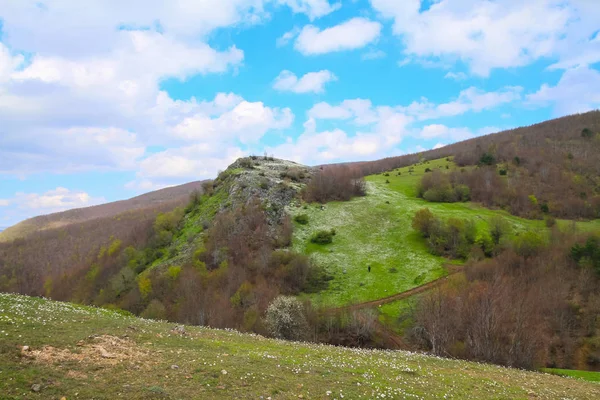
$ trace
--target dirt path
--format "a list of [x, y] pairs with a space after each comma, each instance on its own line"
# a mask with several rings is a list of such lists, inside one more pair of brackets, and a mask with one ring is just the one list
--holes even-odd
[[455, 266], [448, 266], [449, 274], [446, 276], [406, 291], [383, 298], [366, 302], [355, 304], [334, 308], [327, 310], [328, 313], [335, 313], [345, 311], [351, 311], [369, 308], [377, 307], [381, 305], [408, 298], [432, 289], [444, 283], [452, 276], [462, 271], [462, 268]]
[[[406, 291], [387, 297], [371, 301], [334, 308], [327, 309], [325, 314], [334, 314], [342, 312], [349, 312], [356, 311], [368, 308], [373, 308], [399, 300], [408, 298], [421, 293], [425, 292], [441, 285], [445, 282], [452, 276], [462, 271], [462, 267], [454, 265], [446, 265], [449, 274], [443, 277]], [[376, 318], [374, 328], [383, 340], [388, 348], [395, 349], [411, 350], [411, 348], [403, 339], [403, 338]], [[360, 314], [356, 317], [361, 318]]]

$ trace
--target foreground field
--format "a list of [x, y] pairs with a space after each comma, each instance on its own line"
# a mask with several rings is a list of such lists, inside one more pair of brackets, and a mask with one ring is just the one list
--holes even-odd
[[451, 360], [404, 352], [358, 350], [272, 340], [253, 335], [195, 327], [186, 327], [184, 335], [172, 330], [175, 325], [124, 316], [111, 311], [0, 293], [0, 398], [5, 399], [113, 399], [117, 398], [138, 399], [269, 399], [370, 399], [485, 398], [592, 399], [600, 397], [600, 385], [552, 375], [503, 368], [495, 366]]

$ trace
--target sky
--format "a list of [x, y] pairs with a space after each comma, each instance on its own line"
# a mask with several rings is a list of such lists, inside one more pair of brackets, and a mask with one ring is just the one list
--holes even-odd
[[0, 0], [0, 227], [6, 227], [32, 216], [122, 199], [167, 186], [214, 177], [238, 157], [267, 154], [311, 165], [345, 161], [371, 160], [434, 148], [464, 139], [600, 107], [600, 0], [168, 0]]

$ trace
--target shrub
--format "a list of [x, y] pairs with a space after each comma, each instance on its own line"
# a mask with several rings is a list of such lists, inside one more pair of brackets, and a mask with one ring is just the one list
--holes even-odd
[[495, 216], [489, 220], [489, 230], [490, 236], [494, 244], [498, 245], [503, 237], [510, 233], [510, 226], [508, 222], [504, 218], [500, 216]]
[[536, 255], [540, 252], [544, 245], [544, 239], [538, 234], [534, 232], [528, 231], [518, 236], [515, 241], [515, 250], [517, 254], [526, 258], [531, 257]]
[[366, 184], [360, 172], [360, 170], [346, 166], [335, 166], [333, 167], [326, 167], [313, 176], [303, 191], [303, 197], [308, 202], [314, 202], [325, 203], [331, 201], [346, 201], [352, 199], [353, 197], [366, 195]]
[[493, 165], [496, 163], [496, 159], [494, 155], [492, 153], [486, 152], [481, 156], [479, 161], [480, 165]]
[[429, 168], [426, 168], [425, 170], [426, 174], [427, 172], [431, 172], [433, 171]]
[[141, 277], [138, 281], [138, 288], [143, 298], [145, 298], [149, 296], [152, 292], [152, 284], [151, 280], [147, 277]]
[[549, 207], [547, 203], [544, 203], [540, 205], [540, 208], [542, 212], [548, 214], [550, 210], [549, 211]]
[[301, 302], [297, 298], [288, 296], [279, 296], [271, 303], [267, 309], [266, 316], [266, 323], [271, 334], [277, 338], [289, 340], [299, 340], [305, 337], [308, 327], [304, 312], [304, 308]]
[[426, 238], [430, 236], [433, 224], [436, 218], [431, 211], [427, 207], [417, 211], [413, 219], [412, 224], [413, 229], [419, 231]]
[[316, 232], [312, 235], [311, 240], [312, 243], [325, 245], [323, 244], [328, 244], [332, 243], [333, 239], [333, 236], [336, 234], [334, 230], [326, 231], [328, 230], [322, 230], [317, 232]]
[[181, 272], [181, 267], [179, 266], [172, 266], [168, 268], [167, 273], [168, 277], [173, 281], [177, 280], [178, 277]]
[[500, 168], [499, 173], [502, 176], [506, 176], [507, 174], [507, 170], [505, 169], [501, 169]]
[[244, 158], [240, 160], [239, 164], [241, 168], [250, 169], [254, 169], [254, 165], [253, 164], [252, 159], [248, 158]]
[[154, 319], [166, 319], [166, 309], [164, 305], [158, 299], [153, 299], [148, 305], [145, 310], [141, 314], [141, 318]]
[[308, 224], [309, 220], [309, 218], [307, 214], [299, 214], [301, 215], [297, 215], [294, 217], [294, 221], [302, 225], [304, 225]]
[[550, 228], [556, 225], [556, 219], [552, 216], [546, 216], [545, 219], [545, 225], [549, 228]]
[[581, 133], [581, 136], [588, 139], [593, 137], [595, 133], [588, 128], [584, 128]]
[[571, 249], [571, 257], [578, 263], [583, 264], [587, 264], [594, 268], [596, 273], [600, 274], [600, 238], [596, 236], [589, 236], [584, 245], [579, 244], [575, 244]]

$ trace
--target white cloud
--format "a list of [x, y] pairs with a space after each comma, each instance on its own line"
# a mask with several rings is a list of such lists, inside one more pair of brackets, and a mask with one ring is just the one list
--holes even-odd
[[438, 149], [446, 146], [446, 144], [440, 143], [436, 143], [438, 144], [434, 145], [433, 149]]
[[127, 184], [127, 188], [138, 190], [154, 190], [187, 181], [196, 180], [207, 177], [215, 177], [218, 171], [226, 169], [236, 159], [245, 155], [244, 151], [237, 147], [216, 148], [212, 146], [202, 144], [170, 149], [151, 155], [142, 161], [135, 180]]
[[337, 105], [332, 105], [326, 102], [316, 103], [308, 112], [308, 116], [318, 120], [349, 120], [358, 125], [366, 125], [379, 121], [379, 114], [385, 110], [405, 115], [418, 120], [429, 120], [455, 116], [470, 112], [478, 112], [516, 101], [521, 99], [522, 87], [507, 87], [495, 92], [485, 92], [474, 87], [470, 87], [460, 92], [458, 98], [450, 102], [439, 104], [433, 104], [424, 98], [407, 106], [383, 107], [373, 107], [369, 100], [363, 99], [346, 100]]
[[[158, 147], [179, 149], [193, 141], [199, 146], [212, 146], [217, 149], [254, 143], [270, 130], [290, 127], [294, 117], [288, 108], [273, 108], [259, 101], [247, 101], [235, 94], [220, 93], [212, 100], [175, 100], [159, 88], [162, 81], [169, 78], [184, 80], [196, 75], [234, 71], [242, 65], [245, 53], [236, 47], [217, 49], [206, 43], [207, 37], [214, 29], [236, 25], [255, 24], [270, 16], [268, 7], [283, 2], [256, 0], [219, 0], [162, 2], [134, 0], [129, 2], [91, 0], [80, 6], [70, 1], [59, 0], [43, 5], [27, 0], [20, 2], [0, 0], [3, 40], [0, 44], [0, 120], [3, 124], [0, 139], [0, 173], [20, 176], [37, 172], [67, 172], [91, 170], [139, 170], [141, 161], [148, 158], [147, 149]], [[294, 10], [315, 18], [326, 13], [327, 3], [333, 11], [338, 5], [324, 1], [285, 2]]]
[[521, 93], [523, 89], [520, 87], [506, 87], [500, 91], [492, 92], [484, 92], [474, 87], [470, 87], [460, 92], [458, 98], [453, 101], [437, 105], [431, 103], [425, 99], [418, 102], [414, 102], [401, 109], [406, 113], [414, 116], [421, 120], [434, 119], [444, 117], [450, 117], [460, 115], [469, 112], [478, 112], [496, 107], [503, 104], [507, 104], [521, 99]]
[[351, 50], [361, 48], [375, 41], [380, 35], [382, 27], [380, 23], [363, 18], [356, 17], [338, 25], [322, 30], [317, 27], [312, 25], [308, 25], [303, 28], [295, 42], [295, 48], [304, 55], [315, 55], [347, 50]]
[[448, 138], [455, 141], [465, 140], [474, 136], [469, 129], [465, 128], [451, 128], [441, 124], [432, 124], [424, 127], [422, 129], [419, 136], [424, 139], [428, 139], [440, 137]]
[[385, 58], [388, 55], [382, 50], [373, 49], [363, 54], [361, 57], [362, 60], [373, 60]]
[[538, 91], [527, 96], [528, 103], [535, 105], [541, 105], [552, 104], [554, 107], [554, 116], [561, 116], [569, 114], [585, 112], [594, 109], [600, 108], [600, 71], [582, 66], [565, 71], [558, 83], [554, 87], [547, 84], [542, 85]]
[[289, 128], [295, 117], [289, 108], [280, 109], [267, 107], [261, 102], [254, 102], [242, 101], [232, 109], [227, 111], [215, 118], [199, 113], [184, 119], [178, 124], [172, 128], [173, 136], [187, 140], [200, 141], [211, 143], [221, 143], [228, 140], [238, 140], [243, 143], [249, 143], [256, 142], [268, 131], [272, 129], [280, 129]]
[[0, 42], [0, 84], [7, 81], [10, 77], [13, 72], [24, 62], [24, 57], [21, 55], [17, 55], [13, 56], [9, 50], [4, 44]]
[[13, 198], [5, 199], [0, 202], [4, 206], [12, 206], [16, 209], [24, 210], [39, 213], [50, 213], [62, 211], [73, 208], [85, 207], [98, 204], [105, 202], [105, 198], [94, 198], [87, 193], [82, 191], [72, 190], [62, 187], [57, 187], [56, 189], [48, 191], [42, 194], [18, 192]]
[[323, 70], [316, 72], [311, 72], [306, 74], [299, 79], [295, 74], [290, 71], [284, 70], [278, 76], [275, 80], [273, 87], [280, 91], [290, 91], [296, 93], [323, 93], [325, 84], [332, 81], [336, 81], [337, 77], [331, 72], [327, 70]]
[[5, 199], [0, 199], [0, 207], [4, 207], [9, 206], [11, 202], [9, 201], [11, 200]]
[[341, 2], [330, 4], [329, 0], [278, 0], [279, 4], [284, 4], [290, 7], [293, 12], [306, 14], [310, 20], [313, 20], [319, 18], [339, 9], [341, 6]]
[[455, 72], [448, 72], [444, 77], [447, 79], [452, 79], [458, 81], [465, 80], [467, 79], [467, 75], [463, 72], [453, 73]]
[[276, 46], [279, 47], [283, 47], [285, 46], [294, 38], [300, 33], [300, 29], [298, 27], [294, 27], [293, 29], [285, 33], [280, 37], [276, 40]]
[[[426, 9], [420, 11], [420, 0], [371, 0], [372, 7], [385, 17], [394, 19], [393, 32], [400, 37], [405, 46], [404, 54], [418, 58], [433, 59], [445, 58], [453, 62], [460, 60], [468, 65], [472, 73], [486, 77], [492, 69], [524, 66], [544, 57], [554, 57], [573, 60], [562, 64], [563, 68], [573, 62], [589, 62], [599, 56], [583, 55], [590, 45], [589, 36], [599, 28], [600, 3], [584, 0], [536, 0], [523, 2], [515, 0], [495, 1], [461, 0], [443, 0], [435, 2]], [[578, 54], [580, 59], [574, 60], [573, 54]], [[577, 53], [572, 52], [576, 46]]]

